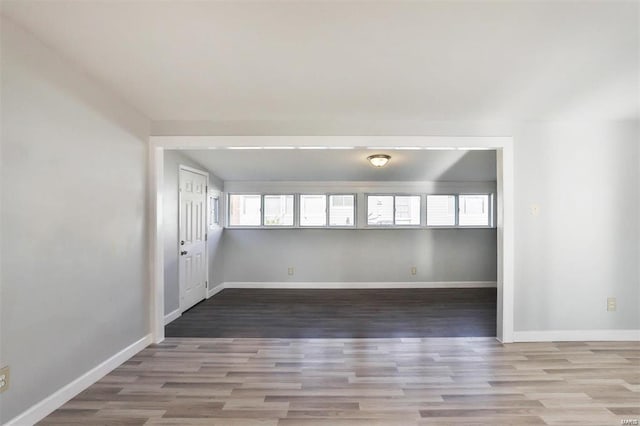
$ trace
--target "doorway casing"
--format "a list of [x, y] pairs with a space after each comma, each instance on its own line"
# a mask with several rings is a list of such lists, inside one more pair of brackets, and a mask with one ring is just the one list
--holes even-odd
[[463, 149], [496, 149], [497, 179], [497, 324], [496, 336], [503, 344], [513, 342], [514, 302], [514, 173], [513, 138], [500, 136], [491, 137], [415, 136], [151, 136], [149, 146], [149, 205], [148, 230], [149, 234], [150, 318], [150, 331], [154, 344], [164, 340], [164, 270], [163, 225], [164, 150], [220, 149], [243, 147], [266, 147], [274, 149], [281, 147], [326, 147], [330, 149], [348, 148], [393, 149], [407, 147], [430, 149], [444, 148]]

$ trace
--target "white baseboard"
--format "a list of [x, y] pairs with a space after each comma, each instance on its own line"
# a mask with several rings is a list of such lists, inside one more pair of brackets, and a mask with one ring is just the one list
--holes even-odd
[[214, 295], [221, 291], [225, 288], [225, 283], [222, 283], [212, 288], [207, 290], [207, 299], [208, 299]]
[[181, 316], [181, 312], [180, 308], [179, 308], [175, 310], [164, 316], [164, 324], [165, 326], [175, 320]]
[[27, 410], [5, 423], [5, 426], [20, 426], [33, 425], [41, 420], [103, 377], [149, 345], [152, 341], [151, 335], [148, 335], [130, 345], [68, 384], [41, 401], [37, 403]]
[[445, 281], [443, 282], [226, 282], [222, 284], [223, 288], [249, 288], [272, 289], [376, 289], [409, 288], [495, 288], [498, 284], [494, 281]]
[[640, 341], [640, 330], [612, 330], [559, 330], [537, 331], [513, 331], [513, 342], [541, 342], [564, 341]]

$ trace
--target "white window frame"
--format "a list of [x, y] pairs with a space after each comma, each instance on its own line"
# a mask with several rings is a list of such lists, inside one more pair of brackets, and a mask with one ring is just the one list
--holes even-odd
[[209, 190], [207, 195], [209, 203], [208, 218], [208, 225], [209, 229], [213, 229], [217, 227], [221, 226], [220, 215], [220, 193]]
[[[415, 193], [364, 193], [365, 207], [365, 227], [375, 229], [420, 229], [424, 227], [425, 223], [425, 216], [422, 211], [424, 203], [423, 202], [423, 194]], [[393, 224], [383, 225], [370, 224], [368, 220], [369, 210], [369, 204], [368, 200], [369, 196], [391, 196], [393, 200], [393, 212], [392, 214]], [[405, 197], [416, 196], [420, 198], [420, 224], [416, 225], [396, 225], [396, 196]]]
[[[425, 226], [430, 229], [432, 228], [437, 229], [458, 228], [459, 207], [458, 194], [448, 193], [430, 193], [425, 195]], [[428, 196], [452, 196], [454, 199], [454, 225], [428, 225], [428, 212], [429, 208], [428, 203]]]
[[[409, 193], [395, 193], [394, 196], [394, 209], [393, 213], [394, 227], [399, 228], [405, 229], [406, 228], [410, 229], [415, 228], [420, 228], [424, 227], [425, 223], [426, 216], [423, 211], [423, 205], [424, 207], [423, 198], [424, 198], [423, 194]], [[415, 225], [400, 225], [396, 224], [396, 218], [397, 210], [396, 197], [418, 197], [420, 201], [419, 202], [419, 224]]]
[[[266, 193], [260, 192], [230, 192], [226, 194], [226, 211], [230, 213], [227, 214], [224, 222], [226, 228], [231, 229], [291, 229], [297, 227], [296, 219], [297, 217], [297, 194], [293, 193], [278, 193], [270, 192]], [[235, 195], [256, 195], [260, 196], [260, 225], [231, 225], [231, 219], [230, 198]], [[264, 202], [265, 196], [293, 196], [293, 225], [265, 225], [264, 216]]]
[[[326, 195], [327, 199], [326, 203], [327, 207], [327, 223], [326, 228], [335, 228], [348, 229], [357, 228], [358, 220], [358, 200], [357, 193], [327, 193]], [[332, 196], [352, 196], [354, 201], [353, 206], [353, 225], [331, 225], [330, 222], [331, 207], [330, 198]]]
[[[494, 214], [494, 193], [474, 192], [476, 193], [462, 193], [456, 194], [456, 227], [461, 228], [482, 229], [486, 229], [495, 228], [494, 223], [495, 223]], [[488, 196], [488, 210], [489, 208], [488, 217], [488, 225], [459, 225], [460, 209], [460, 204], [459, 200], [460, 196]]]
[[[395, 193], [364, 193], [365, 215], [365, 225], [367, 228], [382, 229], [394, 228], [395, 218]], [[369, 202], [368, 198], [371, 196], [375, 197], [378, 196], [383, 196], [392, 197], [393, 204], [392, 217], [393, 224], [383, 225], [377, 225], [369, 223]]]
[[[298, 228], [305, 229], [324, 229], [329, 228], [329, 203], [328, 194], [323, 192], [318, 193], [310, 192], [297, 193], [298, 199], [298, 205], [297, 218]], [[302, 213], [302, 204], [301, 200], [302, 196], [321, 196], [321, 195], [325, 197], [325, 225], [302, 225], [301, 215]]]
[[[497, 228], [496, 223], [496, 198], [494, 192], [475, 192], [473, 193], [431, 193], [425, 194], [425, 226], [429, 229], [446, 229], [450, 228], [471, 229], [493, 229]], [[460, 213], [460, 207], [459, 196], [489, 196], [489, 226], [481, 225], [460, 225], [459, 221]], [[428, 213], [428, 196], [453, 196], [455, 204], [454, 209], [455, 218], [454, 219], [454, 225], [428, 225], [427, 217]]]
[[[231, 192], [226, 194], [226, 210], [227, 212], [225, 224], [227, 228], [234, 229], [252, 229], [261, 228], [263, 224], [263, 200], [261, 192]], [[260, 225], [231, 225], [231, 211], [230, 200], [233, 195], [257, 195], [261, 197], [260, 208]]]
[[[496, 206], [497, 199], [495, 193], [491, 192], [447, 193], [364, 193], [364, 223], [359, 223], [362, 219], [360, 214], [359, 193], [347, 192], [331, 192], [327, 193], [321, 192], [316, 193], [312, 192], [297, 193], [285, 192], [231, 192], [224, 194], [226, 203], [226, 211], [230, 213], [230, 201], [232, 195], [260, 195], [260, 225], [230, 225], [231, 215], [226, 213], [224, 220], [219, 220], [219, 223], [224, 223], [227, 228], [232, 229], [451, 229], [455, 228], [464, 229], [497, 229]], [[489, 225], [460, 225], [460, 196], [489, 196]], [[264, 214], [264, 202], [266, 196], [293, 196], [293, 225], [265, 225]], [[428, 196], [450, 196], [454, 198], [454, 225], [428, 225]], [[325, 225], [312, 225], [306, 226], [301, 224], [301, 199], [303, 195], [325, 196]], [[369, 224], [368, 217], [369, 212], [368, 203], [368, 196], [385, 196], [392, 197], [393, 203], [393, 224], [379, 225]], [[352, 196], [354, 200], [354, 223], [350, 225], [330, 225], [331, 206], [330, 201], [330, 196]], [[420, 197], [420, 225], [397, 225], [396, 220], [396, 197], [413, 197]]]
[[[296, 210], [297, 198], [295, 193], [273, 193], [261, 193], [261, 228], [270, 229], [288, 229], [296, 227]], [[265, 196], [293, 196], [293, 220], [291, 225], [265, 225]]]

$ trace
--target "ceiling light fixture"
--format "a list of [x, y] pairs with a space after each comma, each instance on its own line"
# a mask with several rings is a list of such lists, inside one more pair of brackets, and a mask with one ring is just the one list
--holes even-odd
[[390, 155], [382, 154], [373, 154], [375, 155], [368, 156], [367, 159], [373, 167], [379, 168], [383, 167], [388, 163], [391, 158], [391, 156]]

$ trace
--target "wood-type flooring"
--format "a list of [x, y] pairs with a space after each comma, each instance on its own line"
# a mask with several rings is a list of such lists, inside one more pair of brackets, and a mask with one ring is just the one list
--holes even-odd
[[501, 344], [493, 338], [476, 338], [266, 339], [239, 338], [217, 339], [168, 338], [162, 344], [150, 346], [43, 420], [42, 425], [172, 425], [297, 426], [328, 425], [399, 426], [422, 425], [515, 425], [542, 424], [617, 425], [640, 418], [640, 342], [596, 342]]
[[458, 288], [454, 289], [276, 289], [226, 289], [187, 311], [179, 318], [167, 325], [165, 335], [169, 337], [280, 338], [380, 338], [403, 337], [487, 337], [496, 336], [496, 288]]

